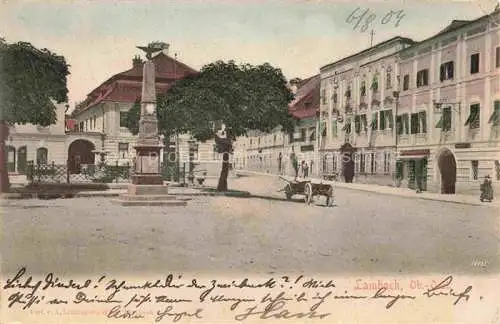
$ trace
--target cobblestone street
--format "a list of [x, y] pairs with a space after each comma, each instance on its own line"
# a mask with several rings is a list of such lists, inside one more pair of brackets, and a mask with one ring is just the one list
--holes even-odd
[[317, 198], [314, 206], [305, 206], [301, 196], [294, 196], [293, 201], [285, 201], [283, 193], [275, 192], [284, 185], [276, 177], [250, 176], [230, 180], [230, 188], [251, 191], [253, 198], [207, 197], [194, 197], [186, 207], [124, 207], [112, 203], [112, 198], [85, 198], [46, 200], [8, 200], [4, 205], [2, 248], [2, 271], [10, 273], [24, 265], [33, 273], [57, 272], [80, 274], [100, 272], [124, 273], [193, 272], [292, 272], [364, 274], [407, 273], [447, 273], [482, 274], [495, 272], [498, 267], [498, 211], [493, 208], [469, 206], [388, 196], [345, 189], [337, 189], [335, 207], [323, 208], [324, 198]]

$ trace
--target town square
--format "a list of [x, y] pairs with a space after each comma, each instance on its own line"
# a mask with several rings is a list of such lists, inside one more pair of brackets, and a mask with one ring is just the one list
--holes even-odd
[[[498, 192], [500, 184], [500, 3], [496, 1], [462, 2], [427, 2], [247, 1], [240, 2], [211, 0], [194, 2], [168, 1], [136, 2], [3, 2], [0, 17], [0, 123], [1, 281], [2, 317], [9, 323], [53, 322], [56, 306], [69, 313], [56, 313], [62, 322], [118, 322], [126, 319], [138, 322], [258, 322], [290, 320], [324, 323], [420, 322], [493, 323], [500, 321], [496, 289], [500, 267], [500, 229]], [[360, 306], [364, 299], [384, 302], [386, 312], [377, 320], [369, 315], [385, 310]], [[154, 280], [134, 285], [119, 276]], [[336, 314], [337, 301], [343, 301], [346, 310]], [[195, 295], [173, 293], [189, 288]]]

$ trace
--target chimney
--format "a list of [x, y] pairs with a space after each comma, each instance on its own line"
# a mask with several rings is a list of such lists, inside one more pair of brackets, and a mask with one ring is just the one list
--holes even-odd
[[134, 68], [142, 64], [143, 62], [143, 60], [139, 57], [141, 56], [135, 55], [132, 61], [133, 65], [133, 69]]

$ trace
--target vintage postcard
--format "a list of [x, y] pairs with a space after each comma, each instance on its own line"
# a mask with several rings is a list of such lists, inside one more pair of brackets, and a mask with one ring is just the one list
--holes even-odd
[[500, 323], [500, 31], [500, 2], [496, 0], [457, 1], [225, 0], [152, 0], [52, 1], [4, 0], [0, 2], [0, 206], [1, 213], [0, 316], [1, 324], [56, 323]]

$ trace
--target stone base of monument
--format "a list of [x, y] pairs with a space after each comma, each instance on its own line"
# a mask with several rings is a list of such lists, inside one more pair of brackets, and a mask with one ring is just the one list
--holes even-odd
[[127, 194], [121, 194], [115, 202], [124, 206], [186, 206], [189, 199], [183, 199], [172, 195], [168, 195], [168, 185], [143, 185], [129, 184]]

